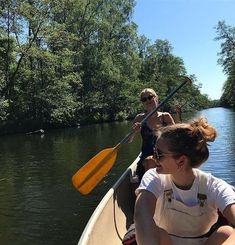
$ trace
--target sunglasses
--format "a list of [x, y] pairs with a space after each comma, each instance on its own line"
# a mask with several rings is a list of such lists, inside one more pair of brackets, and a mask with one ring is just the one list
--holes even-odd
[[152, 95], [150, 95], [146, 97], [142, 97], [141, 100], [140, 98], [141, 102], [146, 102], [148, 99], [149, 101], [155, 96]]
[[160, 151], [158, 150], [160, 149], [154, 148], [154, 150], [153, 157], [159, 161], [160, 161], [161, 158], [166, 157], [173, 157], [178, 155], [171, 153], [164, 153]]
[[164, 155], [156, 148], [154, 148], [154, 154], [153, 155], [155, 159], [160, 160]]

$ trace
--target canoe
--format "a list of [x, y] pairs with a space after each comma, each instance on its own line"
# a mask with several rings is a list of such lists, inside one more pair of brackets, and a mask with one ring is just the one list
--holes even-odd
[[86, 226], [79, 240], [78, 245], [92, 245], [96, 244], [109, 245], [118, 245], [122, 244], [122, 239], [130, 225], [133, 223], [133, 216], [134, 210], [135, 196], [134, 191], [137, 186], [137, 180], [135, 174], [136, 166], [139, 159], [139, 155], [133, 163], [129, 166], [116, 183], [107, 193], [103, 198], [93, 213]]

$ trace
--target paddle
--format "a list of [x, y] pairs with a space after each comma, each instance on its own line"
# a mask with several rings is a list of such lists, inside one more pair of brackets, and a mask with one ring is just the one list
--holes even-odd
[[[91, 159], [74, 174], [72, 178], [72, 182], [74, 186], [80, 193], [85, 195], [90, 193], [103, 178], [107, 174], [114, 164], [116, 160], [118, 149], [125, 143], [129, 140], [131, 136], [135, 131], [133, 130], [127, 134], [115, 147], [102, 150]], [[167, 101], [182, 87], [188, 82], [192, 82], [188, 77], [184, 77], [184, 81], [169, 94], [156, 108], [152, 111], [141, 121], [141, 125], [149, 119], [163, 104]]]

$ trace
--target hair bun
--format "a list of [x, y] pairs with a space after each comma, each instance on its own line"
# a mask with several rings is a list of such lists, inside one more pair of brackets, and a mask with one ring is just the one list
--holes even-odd
[[209, 125], [206, 119], [207, 118], [201, 117], [200, 118], [193, 120], [194, 121], [190, 124], [192, 128], [192, 134], [198, 136], [198, 149], [205, 147], [207, 144], [207, 142], [213, 142], [217, 136], [217, 134], [216, 130], [213, 126]]

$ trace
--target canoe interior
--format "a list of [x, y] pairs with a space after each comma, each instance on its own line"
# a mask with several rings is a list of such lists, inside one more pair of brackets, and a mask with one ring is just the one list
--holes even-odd
[[133, 177], [136, 169], [136, 165], [140, 157], [137, 157], [136, 159], [128, 168], [123, 174], [114, 186], [109, 190], [95, 210], [87, 224], [83, 233], [77, 245], [99, 244], [106, 245], [117, 245], [122, 244], [121, 240], [124, 236], [126, 232], [129, 227], [133, 222], [133, 218], [135, 198], [134, 190], [137, 184], [133, 183]]

